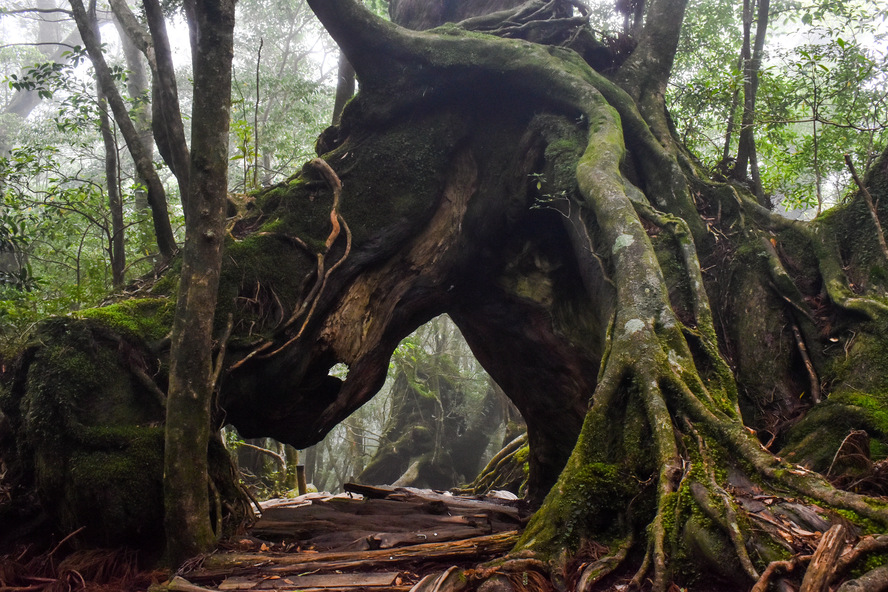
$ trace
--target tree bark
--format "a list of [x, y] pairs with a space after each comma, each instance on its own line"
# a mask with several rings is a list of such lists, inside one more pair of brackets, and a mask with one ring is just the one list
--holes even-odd
[[107, 99], [119, 128], [125, 140], [139, 172], [148, 182], [148, 200], [151, 207], [156, 241], [163, 259], [170, 259], [177, 249], [168, 214], [165, 190], [157, 174], [149, 154], [147, 154], [140, 140], [139, 135], [129, 116], [128, 110], [117, 89], [101, 50], [101, 45], [96, 33], [91, 26], [81, 0], [70, 0], [72, 10], [85, 46], [96, 71], [96, 76]]
[[113, 286], [118, 289], [122, 287], [125, 279], [124, 274], [126, 265], [124, 243], [124, 226], [122, 200], [119, 189], [117, 147], [113, 131], [110, 124], [110, 119], [106, 111], [107, 103], [99, 90], [100, 129], [103, 140], [105, 155], [104, 159], [106, 184], [108, 196], [108, 205], [111, 221], [109, 236], [108, 252], [110, 256]]
[[[210, 521], [206, 451], [210, 437], [211, 405], [213, 394], [213, 325], [225, 233], [225, 210], [227, 193], [228, 137], [233, 50], [234, 0], [188, 0], [186, 7], [191, 32], [194, 81], [194, 115], [192, 123], [192, 152], [185, 248], [170, 351], [170, 383], [167, 405], [164, 492], [168, 558], [175, 565], [212, 547], [215, 538]], [[194, 462], [181, 462], [188, 457]]]
[[744, 102], [738, 151], [732, 176], [738, 180], [745, 181], [747, 177], [747, 169], [751, 171], [753, 191], [762, 207], [771, 207], [764, 194], [761, 181], [756, 153], [754, 134], [756, 96], [759, 84], [759, 77], [769, 16], [769, 0], [757, 0], [756, 32], [750, 56], [750, 31], [754, 0], [748, 0], [748, 6], [744, 8], [744, 52], [743, 63], [744, 85]]
[[[154, 144], [151, 117], [150, 84], [146, 73], [144, 52], [138, 47], [145, 44], [144, 40], [138, 45], [132, 40], [131, 35], [138, 37], [139, 33], [133, 33], [133, 26], [141, 27], [130, 11], [124, 0], [112, 0], [111, 5], [115, 12], [114, 23], [117, 28], [129, 72], [127, 79], [127, 90], [131, 101], [139, 103], [133, 114], [134, 125], [149, 157], [153, 159]], [[136, 174], [136, 181], [140, 187], [135, 190], [135, 210], [140, 213], [150, 211], [145, 190], [146, 180]], [[132, 21], [124, 25], [127, 15]]]
[[176, 79], [164, 16], [160, 4], [157, 0], [143, 0], [154, 51], [156, 63], [156, 71], [153, 83], [153, 103], [154, 109], [153, 126], [156, 138], [163, 139], [158, 144], [158, 148], [167, 164], [177, 178], [184, 210], [187, 218], [189, 210], [186, 203], [189, 195], [190, 161], [189, 151], [185, 136], [178, 96]]

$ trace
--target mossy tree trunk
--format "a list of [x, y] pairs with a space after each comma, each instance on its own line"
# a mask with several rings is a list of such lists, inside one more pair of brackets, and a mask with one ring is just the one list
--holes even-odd
[[[729, 491], [784, 491], [883, 524], [888, 520], [883, 504], [858, 494], [836, 490], [821, 477], [772, 454], [782, 446], [795, 462], [815, 465], [822, 448], [834, 454], [847, 432], [835, 425], [830, 444], [803, 438], [850, 407], [849, 389], [866, 383], [852, 423], [884, 441], [876, 394], [886, 375], [875, 367], [886, 312], [874, 233], [850, 242], [840, 237], [867, 213], [856, 200], [812, 224], [780, 219], [758, 205], [747, 187], [710, 182], [672, 136], [663, 99], [685, 7], [681, 0], [652, 1], [636, 51], [606, 78], [570, 50], [466, 32], [471, 27], [500, 33], [541, 5], [517, 7], [510, 22], [472, 19], [431, 34], [411, 33], [379, 20], [348, 0], [311, 3], [356, 69], [362, 89], [318, 147], [343, 188], [318, 206], [329, 182], [318, 163], [257, 201], [268, 240], [293, 242], [273, 225], [283, 210], [308, 214], [297, 234], [306, 251], [303, 296], [284, 304], [274, 282], [265, 283], [281, 309], [265, 316], [277, 335], [237, 354], [222, 397], [231, 420], [306, 446], [377, 390], [391, 349], [411, 329], [440, 311], [451, 314], [481, 362], [520, 409], [529, 423], [530, 497], [542, 505], [516, 549], [554, 560], [581, 552], [588, 540], [606, 542], [618, 559], [634, 548], [641, 565], [636, 577], [663, 591], [679, 573], [729, 574], [753, 583], [770, 559], [767, 531], [747, 541], [749, 521]], [[305, 392], [267, 413], [245, 394], [265, 390], [284, 377]], [[348, 363], [350, 374], [342, 383], [325, 375], [332, 362]], [[581, 585], [590, 588], [610, 568], [581, 574]], [[825, 415], [818, 421], [798, 421], [809, 408]], [[245, 253], [258, 234], [237, 234]], [[711, 551], [721, 544], [737, 559], [732, 562]], [[552, 18], [523, 27], [540, 32]], [[323, 229], [324, 211], [338, 223]], [[710, 549], [711, 565], [698, 549]], [[849, 369], [866, 367], [865, 378]], [[296, 409], [295, 399], [314, 405]]]
[[213, 365], [213, 327], [224, 240], [228, 160], [228, 133], [230, 110], [231, 67], [233, 55], [234, 0], [192, 0], [185, 3], [191, 32], [194, 69], [194, 115], [192, 123], [192, 152], [185, 242], [176, 309], [171, 338], [169, 385], [166, 408], [164, 478], [165, 523], [168, 557], [175, 566], [188, 558], [211, 549], [216, 539], [210, 519], [210, 486], [207, 459], [211, 427], [211, 405], [215, 384]]
[[419, 330], [410, 344], [402, 346], [393, 357], [394, 380], [391, 387], [391, 409], [387, 416], [375, 453], [358, 476], [358, 481], [370, 485], [381, 484], [438, 489], [447, 489], [472, 480], [483, 467], [486, 450], [504, 421], [499, 409], [501, 402], [493, 386], [486, 378], [482, 387], [466, 368], [460, 365], [459, 357], [467, 354], [457, 337], [454, 325], [446, 319], [437, 319]]
[[[479, 360], [528, 421], [528, 497], [540, 507], [519, 544], [518, 578], [532, 555], [553, 580], [570, 569], [569, 582], [587, 591], [621, 563], [662, 591], [671, 581], [721, 577], [746, 590], [771, 561], [801, 551], [755, 515], [759, 495], [779, 505], [786, 496], [811, 522], [840, 515], [878, 530], [888, 524], [886, 505], [863, 495], [835, 489], [814, 470], [837, 476], [839, 451], [850, 431], [867, 431], [874, 453], [888, 453], [887, 268], [867, 205], [858, 197], [811, 222], [786, 221], [761, 207], [746, 187], [709, 180], [671, 133], [663, 95], [685, 8], [683, 0], [652, 0], [635, 52], [619, 67], [558, 7], [531, 2], [509, 14], [475, 18], [423, 34], [378, 19], [351, 0], [311, 0], [311, 5], [356, 69], [361, 90], [317, 144], [321, 155], [286, 182], [240, 203], [222, 269], [216, 318], [235, 318], [219, 394], [220, 420], [232, 423], [244, 437], [273, 437], [301, 449], [313, 444], [379, 390], [398, 342], [438, 313], [451, 315]], [[885, 222], [888, 211], [888, 151], [864, 180]], [[569, 45], [575, 49], [496, 37], [479, 30]], [[14, 373], [13, 392], [27, 392], [23, 362]], [[171, 282], [164, 278], [150, 289], [157, 299], [171, 293]], [[593, 541], [606, 546], [605, 557], [585, 558]], [[350, 368], [344, 381], [328, 373], [339, 362]]]

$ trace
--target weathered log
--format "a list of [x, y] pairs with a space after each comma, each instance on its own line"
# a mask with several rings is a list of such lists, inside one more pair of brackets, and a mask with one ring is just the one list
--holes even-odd
[[518, 539], [518, 531], [510, 531], [463, 540], [440, 543], [429, 543], [400, 548], [357, 552], [299, 553], [289, 554], [249, 553], [218, 554], [207, 557], [202, 568], [186, 575], [196, 581], [204, 581], [224, 575], [226, 571], [247, 567], [266, 574], [279, 575], [286, 573], [298, 573], [301, 569], [323, 571], [387, 566], [417, 560], [450, 560], [460, 558], [478, 558], [508, 551]]
[[313, 588], [327, 589], [331, 588], [346, 589], [350, 588], [369, 587], [376, 589], [395, 585], [400, 572], [375, 572], [373, 573], [325, 574], [321, 575], [315, 574], [287, 577], [283, 577], [253, 579], [244, 577], [236, 577], [228, 578], [216, 587], [219, 591], [227, 591], [250, 590], [260, 587], [264, 589], [290, 589], [297, 588], [301, 590]]
[[839, 523], [832, 526], [823, 536], [812, 558], [804, 577], [800, 592], [825, 592], [828, 588], [831, 576], [834, 571], [837, 562], [845, 546], [846, 527]]

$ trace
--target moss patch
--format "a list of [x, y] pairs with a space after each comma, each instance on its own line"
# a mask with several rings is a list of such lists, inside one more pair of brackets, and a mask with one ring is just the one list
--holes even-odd
[[172, 325], [175, 302], [167, 298], [147, 298], [126, 300], [110, 305], [98, 308], [89, 309], [76, 313], [77, 318], [90, 319], [96, 321], [122, 335], [141, 338], [147, 341], [158, 341], [168, 334]]

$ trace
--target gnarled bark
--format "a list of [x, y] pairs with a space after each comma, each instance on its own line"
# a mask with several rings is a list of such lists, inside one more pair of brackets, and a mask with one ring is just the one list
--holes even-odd
[[[409, 31], [378, 19], [351, 0], [311, 0], [311, 4], [356, 69], [362, 88], [321, 142], [322, 159], [249, 202], [232, 229], [220, 286], [219, 312], [236, 318], [218, 403], [244, 437], [271, 436], [300, 448], [311, 444], [376, 393], [383, 382], [392, 350], [414, 328], [440, 313], [450, 313], [478, 358], [524, 415], [528, 426], [529, 498], [540, 507], [516, 548], [522, 559], [497, 566], [500, 574], [535, 566], [591, 590], [619, 568], [663, 591], [674, 580], [750, 587], [772, 563], [815, 548], [819, 535], [841, 516], [882, 529], [888, 521], [883, 501], [837, 489], [810, 469], [826, 471], [850, 428], [866, 430], [878, 447], [888, 443], [883, 413], [886, 371], [882, 362], [888, 323], [883, 294], [888, 277], [875, 234], [859, 234], [871, 214], [858, 198], [811, 223], [785, 221], [758, 205], [751, 195], [699, 176], [693, 160], [669, 134], [662, 94], [669, 61], [645, 62], [674, 41], [676, 20], [654, 22], [651, 15], [683, 9], [681, 1], [653, 2], [640, 54], [608, 80], [571, 50], [485, 35], [451, 26], [429, 33]], [[887, 155], [865, 181], [878, 204], [888, 195]], [[344, 381], [328, 374], [336, 362], [350, 368]], [[795, 532], [776, 518], [793, 514]], [[652, 80], [635, 80], [632, 71], [651, 73]]]

